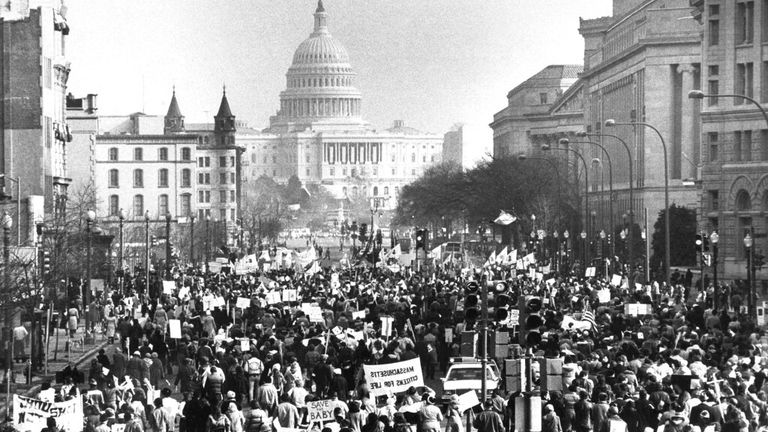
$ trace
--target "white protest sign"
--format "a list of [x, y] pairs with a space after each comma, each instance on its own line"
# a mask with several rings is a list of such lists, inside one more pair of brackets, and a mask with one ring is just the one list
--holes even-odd
[[517, 309], [509, 309], [508, 314], [509, 314], [508, 319], [508, 325], [519, 325], [519, 317], [520, 311]]
[[245, 353], [250, 351], [250, 339], [246, 338], [240, 338], [240, 348], [241, 352]]
[[209, 272], [214, 273], [218, 273], [221, 271], [222, 265], [221, 263], [215, 262], [209, 262], [208, 265]]
[[327, 400], [322, 400], [306, 402], [308, 410], [308, 414], [310, 423], [335, 420], [333, 415], [334, 407], [332, 400], [326, 399]]
[[175, 289], [175, 281], [162, 281], [163, 283], [163, 294], [172, 295]]
[[298, 301], [298, 294], [296, 289], [285, 289], [282, 293], [282, 301], [285, 302], [293, 302]]
[[169, 329], [170, 337], [173, 339], [178, 339], [182, 338], [181, 327], [181, 325], [180, 320], [176, 319], [171, 319], [168, 321], [169, 325]]
[[471, 408], [480, 404], [480, 402], [475, 391], [471, 390], [459, 396], [459, 401], [458, 411], [463, 414], [466, 410]]
[[382, 325], [381, 330], [381, 332], [382, 336], [389, 337], [392, 333], [392, 329], [394, 318], [389, 316], [383, 316], [381, 317], [380, 317]]
[[236, 303], [236, 307], [239, 308], [244, 309], [250, 307], [252, 301], [248, 298], [242, 297], [238, 297]]
[[611, 281], [611, 285], [618, 286], [620, 286], [622, 282], [622, 276], [620, 275], [614, 274], [612, 277]]
[[190, 289], [190, 288], [185, 286], [185, 287], [180, 288], [179, 293], [178, 295], [179, 299], [183, 299], [188, 296]]
[[301, 308], [304, 313], [308, 316], [311, 322], [323, 323], [324, 321], [322, 314], [322, 310], [319, 305], [313, 304], [303, 303]]
[[370, 393], [374, 395], [382, 395], [386, 394], [404, 392], [410, 387], [419, 387], [424, 385], [420, 359], [416, 358], [410, 360], [380, 365], [363, 365], [365, 378], [369, 386]]
[[355, 319], [365, 319], [365, 311], [354, 311], [356, 312], [352, 312], [352, 318]]
[[587, 267], [585, 271], [585, 277], [595, 277], [596, 273], [596, 268], [594, 267]]
[[83, 420], [84, 416], [83, 411], [82, 398], [75, 398], [69, 401], [52, 403], [13, 394], [13, 423], [17, 430], [25, 432], [38, 432], [46, 427], [47, 418], [52, 417], [56, 419], [57, 426], [62, 430], [69, 432], [81, 432], [83, 429]]
[[116, 423], [115, 423], [110, 426], [111, 432], [123, 432], [125, 429], [126, 424]]
[[611, 295], [610, 290], [606, 289], [602, 289], [597, 291], [598, 302], [601, 303], [610, 303], [611, 297]]
[[267, 303], [271, 305], [274, 304], [280, 303], [282, 301], [280, 292], [274, 291], [267, 293], [266, 297]]

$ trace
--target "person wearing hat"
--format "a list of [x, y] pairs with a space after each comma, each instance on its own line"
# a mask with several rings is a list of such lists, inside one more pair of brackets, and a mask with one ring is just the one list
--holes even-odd
[[544, 406], [542, 414], [542, 426], [541, 432], [562, 432], [562, 426], [559, 418], [556, 413], [553, 404], [548, 404]]
[[440, 409], [435, 404], [436, 401], [434, 396], [425, 393], [423, 396], [423, 400], [424, 404], [419, 412], [419, 418], [421, 425], [421, 432], [441, 432], [441, 423], [443, 419], [443, 415]]
[[330, 391], [338, 394], [341, 398], [345, 399], [348, 392], [349, 385], [345, 377], [343, 376], [341, 368], [333, 368], [333, 377], [330, 384]]
[[[462, 420], [462, 415], [459, 409], [459, 398], [457, 394], [451, 395], [446, 414], [446, 432], [464, 432], [465, 429]], [[555, 431], [558, 432], [563, 432], [561, 431]]]
[[130, 359], [127, 361], [125, 373], [131, 378], [140, 382], [143, 382], [145, 378], [149, 378], [149, 369], [148, 365], [145, 361], [141, 359], [141, 352], [137, 350], [133, 352], [133, 353]]
[[479, 431], [490, 432], [504, 432], [505, 430], [501, 416], [497, 412], [493, 410], [493, 404], [491, 400], [486, 400], [483, 411], [473, 420], [473, 427]]

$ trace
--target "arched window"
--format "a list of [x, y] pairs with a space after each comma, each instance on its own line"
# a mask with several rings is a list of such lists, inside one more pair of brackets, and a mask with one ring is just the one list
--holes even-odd
[[108, 186], [111, 188], [115, 188], [119, 187], [119, 173], [118, 169], [110, 169], [109, 171]]
[[746, 211], [751, 210], [751, 199], [749, 193], [745, 190], [742, 189], [737, 192], [735, 201], [736, 211]]
[[182, 169], [181, 174], [181, 187], [182, 187], [186, 188], [191, 186], [191, 170], [189, 169]]
[[133, 199], [133, 213], [135, 218], [139, 218], [143, 217], [144, 213], [144, 199], [143, 195], [135, 195]]
[[119, 196], [117, 195], [110, 195], [109, 200], [109, 215], [112, 216], [119, 216]]
[[158, 216], [163, 217], [169, 213], [168, 202], [168, 195], [164, 194], [160, 195], [159, 194], [158, 205]]
[[168, 173], [168, 169], [163, 168], [158, 170], [158, 187], [163, 188], [167, 188], [168, 186], [168, 177], [169, 179]]
[[180, 195], [181, 200], [180, 201], [180, 210], [179, 215], [185, 216], [190, 214], [191, 208], [191, 194], [187, 193]]

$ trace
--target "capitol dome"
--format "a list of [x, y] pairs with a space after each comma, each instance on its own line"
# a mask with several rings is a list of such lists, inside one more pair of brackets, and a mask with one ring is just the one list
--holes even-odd
[[286, 75], [286, 89], [280, 94], [281, 104], [277, 115], [272, 118], [272, 126], [282, 126], [294, 124], [306, 125], [317, 122], [326, 123], [360, 123], [361, 94], [355, 86], [356, 75], [350, 63], [349, 55], [346, 49], [339, 41], [332, 37], [328, 29], [328, 15], [321, 0], [319, 0], [314, 16], [314, 29], [310, 36], [299, 45], [294, 54], [292, 63]]

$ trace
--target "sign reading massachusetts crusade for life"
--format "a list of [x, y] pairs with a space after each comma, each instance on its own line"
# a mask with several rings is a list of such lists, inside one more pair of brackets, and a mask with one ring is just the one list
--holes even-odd
[[363, 365], [366, 381], [369, 387], [370, 393], [374, 395], [379, 395], [402, 392], [413, 386], [414, 387], [424, 386], [424, 384], [420, 360], [418, 358], [410, 360], [382, 365]]

